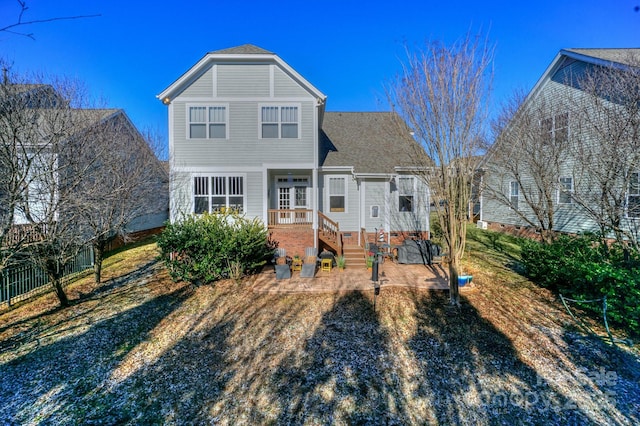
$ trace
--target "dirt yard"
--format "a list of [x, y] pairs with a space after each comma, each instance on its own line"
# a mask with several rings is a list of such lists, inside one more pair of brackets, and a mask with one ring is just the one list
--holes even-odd
[[72, 307], [61, 310], [54, 296], [45, 296], [0, 313], [0, 424], [346, 424], [640, 424], [640, 365], [637, 348], [615, 347], [580, 332], [552, 294], [529, 283], [511, 269], [510, 259], [470, 253], [475, 289], [463, 291], [461, 309], [449, 307], [447, 291], [383, 286], [374, 311], [373, 291], [283, 294], [258, 292], [252, 289], [253, 277], [239, 283], [230, 281], [195, 288], [183, 283], [173, 283], [156, 259], [155, 245], [147, 244], [109, 257], [102, 285], [94, 285], [89, 276], [68, 289]]

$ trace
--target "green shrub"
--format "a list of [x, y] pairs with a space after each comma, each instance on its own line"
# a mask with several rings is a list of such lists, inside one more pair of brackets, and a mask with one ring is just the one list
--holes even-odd
[[161, 256], [174, 280], [182, 280], [194, 283], [210, 283], [221, 279], [230, 278], [238, 279], [241, 275], [259, 270], [273, 255], [276, 244], [269, 240], [267, 229], [259, 219], [250, 220], [239, 214], [232, 212], [221, 212], [223, 213], [186, 216], [181, 221], [168, 225], [158, 238], [158, 245], [161, 250]]
[[[608, 316], [611, 322], [622, 326], [634, 334], [640, 335], [640, 272], [637, 256], [629, 258], [622, 247], [615, 244], [609, 247], [604, 246], [598, 237], [591, 235], [561, 236], [551, 244], [544, 244], [530, 240], [522, 242], [522, 261], [528, 276], [540, 285], [550, 288], [576, 300], [586, 300], [597, 299], [607, 296]], [[599, 315], [602, 314], [602, 304], [582, 304], [583, 308]]]

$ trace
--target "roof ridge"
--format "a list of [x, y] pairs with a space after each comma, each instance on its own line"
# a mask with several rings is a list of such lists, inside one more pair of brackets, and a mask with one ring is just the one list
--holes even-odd
[[237, 46], [223, 49], [209, 52], [209, 54], [274, 54], [274, 53], [266, 50], [258, 46], [251, 44], [244, 44]]

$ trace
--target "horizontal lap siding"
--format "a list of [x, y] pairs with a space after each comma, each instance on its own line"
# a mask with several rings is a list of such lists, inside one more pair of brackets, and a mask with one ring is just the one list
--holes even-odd
[[274, 72], [274, 93], [275, 97], [308, 97], [309, 93], [293, 79], [279, 68], [276, 68]]
[[217, 65], [217, 92], [219, 97], [266, 97], [270, 96], [270, 65], [263, 65], [252, 64], [250, 65]]
[[397, 190], [392, 191], [389, 195], [390, 207], [390, 231], [397, 231], [415, 232], [427, 230], [427, 219], [429, 208], [429, 202], [427, 189], [421, 179], [417, 177], [416, 190], [413, 195], [414, 196], [413, 205], [413, 211], [409, 212], [403, 212], [399, 211], [398, 196]]
[[[387, 210], [386, 206], [389, 202], [389, 195], [387, 185], [387, 180], [379, 179], [372, 179], [370, 180], [365, 180], [363, 186], [365, 193], [365, 199], [363, 208], [364, 222], [365, 229], [369, 232], [374, 232], [375, 228], [384, 228], [383, 224], [387, 223]], [[374, 205], [379, 206], [379, 218], [371, 218], [371, 207]]]
[[184, 103], [176, 102], [174, 112], [174, 157], [176, 165], [193, 167], [208, 166], [244, 166], [248, 165], [259, 166], [265, 163], [289, 163], [296, 164], [313, 162], [313, 122], [314, 106], [313, 102], [305, 102], [301, 104], [301, 112], [300, 139], [259, 139], [259, 108], [257, 102], [243, 101], [228, 102], [229, 108], [229, 139], [186, 139], [187, 126], [186, 107]]
[[213, 94], [213, 83], [214, 79], [212, 67], [208, 67], [197, 79], [180, 94], [180, 96], [191, 97], [201, 97], [210, 98]]
[[[174, 221], [182, 216], [183, 214], [192, 214], [192, 201], [193, 195], [192, 182], [193, 176], [202, 175], [209, 175], [216, 174], [215, 170], [208, 169], [202, 173], [194, 172], [174, 172], [172, 178], [172, 197], [170, 209], [171, 209], [171, 220]], [[245, 172], [239, 169], [236, 174], [245, 176], [246, 199], [245, 210], [246, 216], [249, 218], [257, 217], [262, 220], [263, 218], [263, 176], [262, 172], [251, 171]], [[233, 174], [226, 170], [220, 173], [226, 175]]]

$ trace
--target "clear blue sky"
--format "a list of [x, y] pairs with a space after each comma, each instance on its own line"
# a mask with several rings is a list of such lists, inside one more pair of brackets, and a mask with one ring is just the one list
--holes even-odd
[[[37, 71], [59, 76], [76, 77], [85, 82], [93, 96], [106, 98], [110, 107], [123, 108], [139, 128], [157, 130], [166, 138], [167, 126], [167, 109], [155, 96], [168, 86], [207, 52], [248, 43], [273, 51], [328, 96], [327, 111], [376, 111], [384, 108], [379, 101], [383, 85], [398, 72], [405, 45], [416, 46], [428, 39], [438, 39], [450, 44], [469, 31], [483, 31], [496, 46], [495, 61], [494, 102], [498, 102], [515, 89], [530, 90], [559, 50], [570, 47], [640, 47], [640, 12], [634, 11], [640, 0], [500, 1], [339, 0], [307, 1], [272, 0], [182, 1], [131, 1], [27, 0], [29, 8], [22, 20], [42, 19], [65, 16], [99, 14], [100, 17], [38, 24], [14, 29], [34, 34], [35, 39], [0, 32], [0, 55], [13, 63], [17, 72]], [[0, 0], [0, 28], [16, 21], [19, 8], [16, 0]]]

